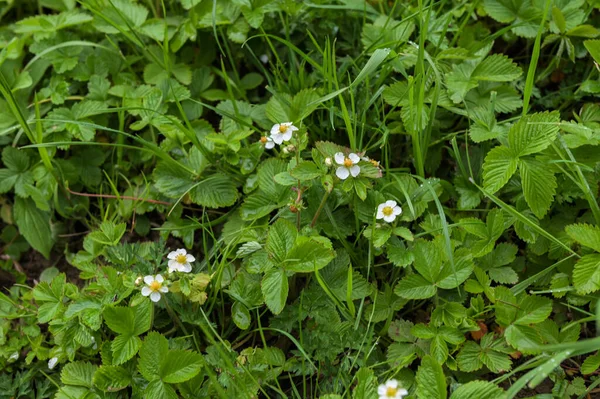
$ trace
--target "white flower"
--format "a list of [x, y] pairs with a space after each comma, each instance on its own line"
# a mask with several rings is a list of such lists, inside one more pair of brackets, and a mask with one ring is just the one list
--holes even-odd
[[346, 158], [342, 152], [337, 152], [334, 156], [335, 161], [339, 166], [336, 171], [336, 176], [342, 180], [344, 180], [350, 176], [356, 177], [360, 172], [360, 167], [356, 164], [360, 161], [360, 157], [356, 154], [350, 153]]
[[387, 222], [390, 223], [394, 221], [398, 215], [402, 213], [401, 207], [397, 205], [396, 201], [389, 200], [384, 203], [380, 204], [377, 209], [376, 219], [382, 219]]
[[298, 130], [298, 128], [294, 126], [292, 122], [284, 122], [286, 123], [277, 124], [273, 125], [270, 132], [271, 134], [271, 138], [276, 144], [281, 145], [285, 141], [289, 141], [292, 137], [293, 132]]
[[406, 389], [398, 387], [398, 380], [392, 379], [385, 382], [387, 383], [378, 386], [378, 391], [379, 399], [402, 399], [406, 395], [408, 395], [408, 391]]
[[53, 369], [56, 365], [58, 362], [58, 358], [56, 357], [52, 357], [48, 362], [48, 367], [49, 369]]
[[163, 286], [164, 278], [159, 274], [155, 276], [149, 275], [144, 277], [144, 281], [146, 285], [142, 288], [141, 292], [143, 296], [149, 296], [153, 302], [158, 302], [161, 297], [161, 293], [165, 293], [168, 292], [168, 288], [165, 286]]
[[264, 145], [266, 149], [270, 149], [274, 148], [275, 144], [272, 138], [267, 136], [263, 136], [260, 140], [263, 145]]
[[178, 249], [178, 250], [170, 252], [167, 257], [169, 259], [168, 264], [168, 268], [170, 273], [175, 271], [189, 273], [192, 269], [191, 262], [195, 262], [195, 257], [187, 253], [185, 249]]
[[268, 55], [267, 54], [263, 54], [258, 58], [262, 61], [261, 62], [265, 64], [268, 63], [269, 59]]

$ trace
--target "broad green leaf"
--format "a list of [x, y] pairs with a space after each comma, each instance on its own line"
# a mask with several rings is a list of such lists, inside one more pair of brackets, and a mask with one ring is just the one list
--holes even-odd
[[335, 257], [335, 253], [331, 247], [331, 243], [326, 238], [318, 239], [314, 237], [309, 237], [299, 236], [293, 248], [289, 252], [286, 260], [281, 266], [286, 270], [294, 272], [312, 272], [323, 268]]
[[492, 193], [496, 192], [504, 186], [509, 180], [517, 169], [517, 160], [513, 155], [509, 148], [502, 146], [498, 146], [489, 151], [486, 157], [483, 167], [484, 188]]
[[242, 330], [246, 330], [249, 328], [251, 321], [251, 316], [246, 306], [240, 302], [235, 301], [231, 308], [232, 319], [238, 328]]
[[141, 374], [149, 381], [151, 381], [159, 377], [160, 373], [160, 365], [162, 360], [166, 358], [168, 350], [168, 341], [164, 336], [157, 332], [150, 332], [145, 338], [141, 348], [138, 364], [138, 368]]
[[301, 181], [305, 181], [314, 179], [324, 174], [313, 161], [305, 161], [300, 163], [290, 171], [290, 175], [297, 179]]
[[412, 274], [404, 277], [396, 286], [393, 292], [399, 296], [408, 299], [424, 299], [432, 297], [437, 291], [436, 287], [430, 282], [418, 274]]
[[534, 327], [519, 325], [510, 325], [505, 331], [505, 338], [510, 345], [516, 349], [526, 354], [530, 354], [539, 352], [538, 346], [543, 345], [543, 334]]
[[552, 310], [552, 301], [546, 297], [532, 296], [519, 297], [521, 301], [518, 301], [518, 309], [515, 317], [514, 324], [525, 325], [540, 323], [548, 318]]
[[442, 367], [430, 356], [425, 356], [422, 360], [417, 372], [416, 377], [417, 388], [416, 393], [418, 399], [446, 399], [447, 395], [447, 390], [445, 378]]
[[600, 289], [600, 254], [589, 254], [591, 255], [586, 255], [579, 259], [574, 268], [573, 273], [573, 283], [578, 293], [585, 295]]
[[231, 206], [235, 203], [238, 197], [238, 192], [235, 184], [226, 174], [217, 173], [203, 179], [194, 185], [194, 187], [190, 192], [190, 197], [195, 204], [212, 208], [219, 208]]
[[141, 345], [141, 340], [137, 336], [129, 335], [120, 335], [115, 337], [111, 344], [111, 347], [113, 355], [113, 365], [120, 365], [124, 363], [133, 357], [138, 351]]
[[550, 208], [556, 191], [557, 185], [556, 179], [552, 168], [540, 161], [535, 159], [528, 158], [519, 160], [519, 167], [524, 196], [533, 213], [541, 220]]
[[434, 283], [438, 281], [438, 277], [442, 269], [442, 252], [435, 241], [418, 240], [413, 243], [412, 252], [414, 256], [414, 267], [425, 279], [431, 283]]
[[510, 150], [514, 157], [519, 157], [540, 152], [549, 146], [555, 139], [559, 130], [559, 124], [560, 120], [559, 113], [555, 111], [551, 113], [547, 112], [531, 114], [523, 117], [509, 129], [508, 140]]
[[289, 287], [288, 286], [288, 279], [284, 270], [278, 267], [274, 267], [265, 273], [261, 284], [261, 288], [265, 302], [269, 309], [275, 314], [279, 314], [283, 309], [287, 299]]
[[377, 381], [372, 370], [363, 366], [356, 374], [357, 383], [353, 390], [352, 395], [352, 399], [378, 399], [377, 390]]
[[584, 45], [596, 63], [600, 64], [600, 40], [586, 40], [585, 42], [584, 40]]
[[20, 232], [34, 249], [41, 253], [45, 258], [49, 258], [53, 243], [52, 233], [50, 223], [50, 217], [49, 213], [39, 210], [35, 203], [32, 199], [24, 199], [16, 196], [14, 206], [14, 216]]
[[574, 240], [582, 245], [593, 249], [598, 252], [600, 252], [600, 229], [599, 227], [587, 224], [572, 224], [565, 228], [566, 233]]
[[132, 308], [120, 306], [115, 306], [113, 307], [106, 307], [103, 313], [105, 322], [110, 329], [118, 334], [133, 335], [134, 329], [135, 314]]
[[93, 378], [98, 367], [88, 362], [80, 361], [76, 361], [65, 365], [61, 371], [61, 383], [68, 385], [83, 386], [91, 389], [93, 386]]
[[114, 392], [127, 388], [132, 382], [132, 377], [130, 372], [126, 368], [119, 366], [105, 366], [101, 366], [95, 373], [93, 380], [95, 386], [101, 390], [107, 392]]
[[266, 248], [270, 256], [277, 262], [283, 262], [286, 258], [289, 252], [295, 244], [297, 235], [296, 227], [288, 220], [280, 218], [271, 226], [267, 237]]
[[164, 359], [161, 360], [159, 373], [161, 381], [172, 384], [181, 383], [190, 379], [197, 375], [200, 371], [202, 367], [202, 359], [200, 354], [191, 351], [181, 350], [171, 350]]
[[509, 82], [518, 79], [522, 73], [522, 69], [509, 58], [501, 54], [493, 54], [484, 59], [475, 69], [472, 75], [475, 79], [480, 80], [498, 82]]
[[460, 386], [452, 393], [450, 399], [505, 399], [505, 394], [503, 390], [495, 384], [487, 381], [483, 381], [475, 380]]
[[160, 380], [154, 380], [148, 384], [144, 392], [144, 398], [176, 399], [180, 398], [179, 397], [174, 388]]

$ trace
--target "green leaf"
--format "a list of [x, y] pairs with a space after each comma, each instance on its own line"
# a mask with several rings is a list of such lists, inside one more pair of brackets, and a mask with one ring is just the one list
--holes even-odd
[[167, 384], [160, 380], [154, 380], [148, 384], [144, 392], [144, 398], [170, 399], [178, 399], [179, 397], [173, 387]]
[[170, 384], [181, 383], [190, 379], [197, 375], [200, 371], [202, 367], [202, 359], [200, 354], [191, 351], [181, 350], [171, 350], [164, 359], [160, 362], [160, 370], [159, 374], [162, 381]]
[[417, 385], [416, 394], [418, 399], [446, 399], [447, 393], [446, 383], [444, 373], [441, 366], [430, 356], [425, 356], [422, 360], [416, 375], [416, 381]]
[[112, 307], [106, 307], [103, 313], [105, 322], [110, 329], [118, 334], [133, 335], [135, 314], [132, 308], [120, 306], [116, 306]]
[[584, 43], [585, 48], [586, 48], [596, 63], [600, 64], [600, 40], [585, 40]]
[[148, 381], [152, 381], [160, 376], [160, 365], [162, 360], [166, 358], [168, 350], [168, 341], [163, 335], [157, 332], [150, 332], [145, 338], [141, 349], [138, 364], [138, 368], [140, 372]]
[[519, 325], [510, 325], [505, 331], [505, 338], [510, 345], [516, 349], [526, 354], [536, 353], [540, 350], [537, 348], [543, 344], [542, 334], [534, 327]]
[[587, 247], [591, 248], [600, 253], [600, 229], [599, 227], [587, 224], [573, 224], [565, 227], [565, 231], [572, 239], [576, 241], [580, 244]]
[[115, 337], [111, 344], [111, 347], [113, 355], [113, 365], [120, 365], [124, 363], [136, 355], [141, 345], [141, 340], [137, 336], [129, 335], [120, 335]]
[[430, 282], [418, 274], [410, 274], [412, 275], [405, 276], [397, 285], [394, 290], [394, 293], [399, 296], [408, 299], [424, 299], [432, 297], [437, 291], [436, 287]]
[[493, 54], [484, 59], [475, 69], [472, 75], [473, 78], [480, 80], [498, 82], [509, 82], [515, 80], [521, 76], [522, 72], [521, 68], [505, 55], [499, 54]]
[[524, 196], [527, 203], [530, 207], [533, 213], [541, 220], [550, 208], [556, 191], [557, 185], [556, 179], [552, 168], [540, 161], [535, 159], [519, 159], [519, 166]]
[[573, 284], [577, 290], [577, 292], [583, 295], [597, 291], [600, 287], [600, 254], [589, 254], [591, 255], [586, 255], [579, 259], [574, 268], [573, 273]]
[[505, 397], [504, 391], [496, 385], [490, 382], [477, 380], [460, 386], [451, 395], [450, 399], [504, 399]]
[[283, 262], [292, 248], [294, 247], [296, 241], [297, 233], [296, 227], [288, 220], [280, 218], [270, 227], [266, 244], [266, 249], [271, 257], [278, 262]]
[[104, 392], [114, 392], [127, 388], [132, 382], [132, 377], [130, 372], [126, 368], [119, 366], [101, 366], [96, 372], [93, 379], [94, 385]]
[[595, 354], [587, 357], [584, 361], [582, 365], [580, 370], [583, 375], [586, 375], [591, 374], [598, 370], [599, 367], [600, 369], [600, 352]]
[[442, 252], [435, 241], [418, 240], [414, 242], [412, 250], [414, 257], [414, 267], [425, 279], [431, 283], [434, 283], [438, 281], [438, 277], [442, 269]]
[[352, 399], [378, 399], [377, 390], [377, 382], [375, 378], [373, 370], [365, 367], [362, 367], [356, 374], [357, 383], [353, 390], [352, 395]]
[[498, 146], [489, 151], [486, 157], [483, 167], [484, 188], [492, 193], [495, 193], [507, 183], [517, 169], [517, 160], [513, 155], [510, 149], [503, 146]]
[[314, 179], [324, 174], [313, 161], [305, 161], [300, 163], [290, 171], [291, 176], [301, 181], [305, 181]]
[[514, 324], [527, 325], [540, 323], [548, 318], [552, 310], [552, 301], [547, 298], [539, 296], [526, 296], [519, 299], [521, 299], [518, 304], [518, 309], [515, 317]]
[[246, 330], [249, 328], [251, 321], [251, 316], [246, 306], [240, 302], [235, 301], [231, 308], [232, 319], [238, 328], [242, 330]]
[[93, 377], [98, 368], [98, 367], [88, 362], [80, 361], [76, 361], [65, 365], [61, 371], [61, 382], [66, 385], [83, 386], [91, 389], [93, 386]]
[[48, 259], [54, 242], [53, 241], [50, 223], [50, 217], [49, 213], [39, 210], [32, 199], [24, 199], [16, 196], [14, 206], [14, 216], [20, 232], [34, 249], [41, 253], [44, 257]]
[[285, 270], [295, 272], [310, 272], [321, 269], [327, 265], [330, 261], [334, 259], [335, 254], [328, 239], [321, 237], [320, 238], [299, 236], [294, 246], [288, 254], [287, 258], [282, 266]]
[[509, 129], [508, 140], [510, 150], [514, 157], [519, 157], [540, 152], [549, 146], [555, 139], [559, 130], [560, 115], [555, 111], [550, 113], [548, 112], [531, 114], [523, 117]]
[[190, 192], [190, 197], [194, 203], [203, 206], [214, 208], [228, 207], [234, 204], [238, 197], [238, 192], [235, 184], [228, 176], [218, 173], [207, 177], [195, 184], [193, 189]]
[[261, 288], [266, 304], [274, 314], [279, 314], [284, 308], [287, 298], [289, 289], [287, 276], [284, 270], [278, 267], [274, 267], [266, 272], [261, 283]]

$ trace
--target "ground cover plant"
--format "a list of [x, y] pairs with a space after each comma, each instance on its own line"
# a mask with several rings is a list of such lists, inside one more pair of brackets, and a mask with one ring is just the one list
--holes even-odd
[[419, 399], [600, 398], [600, 338], [596, 338], [600, 281], [600, 208], [598, 204], [600, 165], [600, 3], [596, 0], [210, 0], [0, 0], [0, 348], [0, 398], [415, 398]]

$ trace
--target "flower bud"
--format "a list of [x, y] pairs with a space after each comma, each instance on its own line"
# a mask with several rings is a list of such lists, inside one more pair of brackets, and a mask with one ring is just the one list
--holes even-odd
[[329, 167], [332, 166], [332, 159], [329, 157], [328, 156], [325, 160], [326, 167], [327, 166]]

